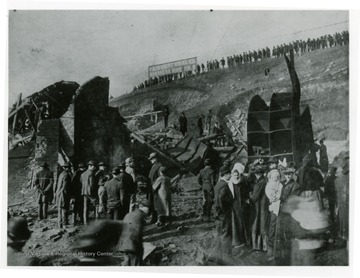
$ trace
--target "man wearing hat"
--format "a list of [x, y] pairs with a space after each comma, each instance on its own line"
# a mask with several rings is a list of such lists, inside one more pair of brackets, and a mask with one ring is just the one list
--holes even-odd
[[156, 224], [159, 227], [163, 226], [166, 222], [170, 220], [171, 216], [171, 179], [167, 175], [167, 169], [165, 166], [161, 166], [159, 170], [160, 175], [152, 185], [154, 194], [154, 205], [158, 215], [158, 220]]
[[329, 166], [329, 162], [328, 158], [327, 149], [326, 145], [324, 143], [325, 137], [322, 137], [319, 142], [320, 143], [319, 154], [319, 161], [320, 169], [324, 174], [328, 172]]
[[37, 190], [38, 215], [39, 219], [47, 218], [48, 212], [48, 204], [51, 202], [53, 194], [53, 188], [54, 182], [53, 173], [49, 170], [48, 165], [45, 161], [41, 165], [42, 169], [38, 172], [37, 171], [35, 182], [34, 184]]
[[116, 220], [120, 220], [121, 218], [121, 212], [123, 209], [123, 205], [125, 196], [125, 192], [123, 183], [121, 178], [120, 177], [121, 172], [119, 167], [115, 167], [112, 171], [113, 177], [110, 181], [105, 182], [104, 186], [106, 190], [107, 200], [107, 212], [109, 219]]
[[149, 159], [152, 164], [152, 166], [149, 173], [149, 177], [151, 185], [150, 200], [151, 222], [154, 223], [157, 221], [157, 213], [155, 209], [154, 208], [153, 197], [153, 193], [152, 186], [157, 178], [159, 177], [159, 170], [162, 165], [161, 164], [158, 159], [158, 156], [156, 152], [154, 152], [150, 154]]
[[136, 197], [137, 187], [137, 174], [135, 170], [135, 161], [133, 157], [128, 157], [125, 161], [125, 167], [126, 165], [125, 172], [130, 175], [132, 175], [131, 176], [133, 180], [134, 190], [133, 188], [134, 193], [130, 196], [130, 211], [134, 210], [135, 208]]
[[255, 184], [252, 191], [249, 195], [251, 202], [254, 204], [253, 209], [253, 220], [251, 225], [252, 241], [253, 249], [260, 251], [260, 250], [267, 251], [267, 243], [268, 239], [267, 235], [268, 227], [267, 227], [269, 211], [268, 210], [268, 202], [267, 198], [265, 194], [265, 189], [267, 181], [265, 175], [264, 166], [260, 165], [256, 165], [254, 168]]
[[335, 212], [336, 198], [335, 181], [337, 177], [336, 178], [337, 167], [333, 165], [330, 165], [329, 170], [324, 180], [324, 189], [325, 197], [327, 198], [329, 206], [331, 224], [332, 223], [334, 226], [335, 222]]
[[59, 228], [63, 228], [63, 226], [68, 225], [68, 215], [70, 198], [71, 182], [72, 178], [71, 171], [71, 167], [70, 163], [67, 162], [62, 166], [63, 170], [59, 176], [56, 188], [56, 202], [58, 210], [58, 222]]
[[27, 220], [23, 217], [12, 217], [8, 220], [7, 239], [7, 266], [31, 266], [38, 265], [36, 260], [34, 258], [30, 258], [26, 256], [22, 253], [22, 249], [31, 235], [31, 231], [28, 229], [28, 225]]
[[345, 156], [344, 160], [340, 167], [337, 170], [337, 177], [335, 181], [336, 197], [336, 204], [337, 216], [336, 214], [337, 222], [337, 234], [338, 238], [346, 241], [348, 250], [349, 228], [349, 157]]
[[83, 218], [85, 226], [86, 225], [88, 221], [90, 207], [90, 203], [93, 203], [95, 209], [94, 210], [95, 217], [97, 217], [96, 207], [95, 202], [96, 204], [97, 192], [98, 189], [95, 178], [96, 162], [92, 160], [88, 162], [88, 168], [85, 172], [81, 174], [80, 179], [82, 185], [82, 189], [81, 194], [83, 196], [84, 204], [84, 208], [83, 206], [84, 213]]
[[75, 172], [72, 178], [71, 192], [71, 196], [74, 207], [73, 208], [73, 225], [76, 225], [77, 221], [77, 217], [79, 216], [81, 222], [83, 222], [83, 202], [84, 202], [81, 194], [82, 188], [82, 184], [80, 180], [81, 175], [85, 172], [86, 168], [84, 163], [78, 163], [78, 168]]
[[211, 163], [210, 159], [205, 159], [205, 167], [201, 170], [200, 171], [198, 175], [198, 182], [202, 188], [203, 192], [203, 199], [202, 214], [200, 217], [201, 219], [205, 218], [206, 221], [210, 221], [211, 216], [211, 212], [214, 200], [214, 188], [216, 183], [216, 179], [215, 172], [211, 167]]
[[108, 165], [103, 162], [100, 162], [98, 165], [99, 169], [96, 173], [95, 176], [96, 180], [100, 183], [100, 182], [104, 184], [104, 183], [112, 178], [111, 175], [108, 170], [107, 166]]
[[99, 218], [105, 218], [107, 214], [107, 194], [105, 186], [104, 187], [105, 183], [104, 180], [100, 180], [98, 184], [99, 185], [98, 190], [98, 197], [99, 201], [98, 210], [98, 214]]
[[120, 179], [123, 185], [124, 191], [124, 198], [122, 206], [121, 214], [120, 219], [123, 219], [128, 212], [129, 212], [130, 206], [130, 202], [131, 198], [136, 192], [136, 185], [134, 181], [132, 176], [125, 171], [126, 167], [124, 162], [119, 166], [120, 170], [120, 175], [119, 179]]
[[285, 182], [283, 183], [283, 187], [281, 192], [280, 201], [282, 202], [286, 201], [286, 200], [289, 196], [294, 195], [298, 196], [300, 194], [300, 190], [299, 185], [294, 179], [295, 169], [293, 166], [289, 166], [283, 170], [283, 173], [285, 178]]
[[139, 207], [133, 211], [128, 213], [123, 220], [123, 229], [119, 241], [117, 245], [116, 250], [124, 254], [124, 260], [122, 264], [124, 266], [142, 266], [142, 259], [144, 250], [143, 245], [143, 232], [145, 224], [145, 219], [149, 213], [149, 209], [150, 203], [146, 200], [142, 201], [144, 202], [139, 203]]
[[220, 256], [220, 260], [227, 262], [232, 262], [232, 207], [234, 200], [234, 196], [233, 192], [229, 186], [228, 183], [231, 177], [231, 171], [229, 167], [223, 166], [220, 170], [220, 174], [221, 176], [215, 187], [215, 208], [217, 223], [217, 239], [216, 246]]

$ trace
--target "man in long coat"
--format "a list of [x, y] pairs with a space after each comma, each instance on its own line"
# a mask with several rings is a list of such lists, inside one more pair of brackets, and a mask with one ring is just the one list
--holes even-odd
[[125, 171], [126, 167], [124, 162], [119, 166], [120, 170], [120, 174], [119, 178], [121, 181], [123, 185], [124, 191], [124, 196], [120, 218], [121, 219], [123, 219], [130, 209], [130, 204], [131, 198], [136, 192], [136, 185], [134, 181], [132, 176]]
[[254, 250], [260, 250], [267, 251], [267, 237], [268, 213], [268, 200], [265, 194], [265, 189], [267, 181], [264, 175], [264, 171], [263, 166], [258, 165], [260, 166], [256, 166], [254, 173], [256, 178], [255, 185], [252, 192], [249, 194], [250, 199], [254, 205], [251, 230], [252, 236], [252, 244]]
[[137, 188], [137, 172], [135, 168], [135, 161], [133, 157], [128, 157], [125, 161], [126, 169], [125, 167], [125, 172], [131, 176], [133, 180], [133, 184], [134, 188], [131, 190], [129, 191], [133, 192], [130, 197], [130, 208], [129, 210], [131, 211], [135, 209], [136, 196]]
[[50, 166], [45, 162], [43, 162], [41, 166], [42, 168], [36, 175], [35, 183], [34, 184], [37, 190], [38, 215], [39, 219], [46, 219], [48, 214], [48, 206], [52, 199], [53, 194], [53, 190], [54, 180], [53, 173], [49, 170], [48, 166]]
[[63, 228], [63, 226], [68, 225], [68, 214], [69, 208], [70, 198], [71, 178], [72, 180], [71, 171], [71, 165], [68, 163], [66, 163], [62, 166], [63, 170], [59, 176], [56, 188], [56, 202], [58, 210], [58, 222], [59, 228]]
[[[80, 180], [82, 184], [82, 188], [81, 195], [83, 196], [84, 204], [84, 217], [83, 215], [84, 220], [84, 224], [86, 225], [88, 221], [90, 206], [91, 203], [95, 206], [97, 195], [97, 190], [98, 190], [95, 177], [96, 163], [92, 160], [88, 162], [88, 169], [81, 175]], [[95, 218], [96, 216], [96, 207], [95, 209]]]
[[199, 137], [202, 137], [203, 135], [203, 121], [204, 115], [201, 114], [198, 119], [197, 123], [197, 127], [199, 132]]
[[84, 203], [82, 196], [81, 197], [82, 185], [80, 179], [81, 175], [85, 172], [86, 169], [84, 163], [78, 163], [78, 168], [75, 172], [72, 178], [71, 192], [71, 196], [74, 207], [73, 210], [73, 223], [74, 225], [77, 223], [77, 219], [78, 215], [80, 219], [80, 222], [83, 222], [83, 201]]
[[157, 178], [159, 177], [159, 170], [162, 165], [160, 162], [159, 162], [157, 153], [154, 152], [150, 154], [149, 159], [152, 164], [149, 174], [150, 183], [149, 194], [151, 219], [150, 221], [154, 224], [157, 220], [157, 214], [155, 209], [154, 208], [154, 199], [152, 186]]
[[214, 189], [216, 182], [216, 177], [215, 172], [211, 167], [211, 163], [210, 159], [205, 159], [205, 163], [204, 161], [205, 167], [201, 170], [200, 171], [198, 177], [198, 182], [202, 188], [203, 194], [203, 200], [202, 213], [200, 217], [201, 219], [205, 218], [206, 221], [209, 221], [211, 216], [211, 212], [214, 201]]
[[169, 115], [170, 113], [168, 105], [167, 107], [166, 105], [163, 111], [164, 121], [164, 128], [166, 129], [168, 126], [168, 121]]
[[346, 160], [341, 167], [340, 166], [337, 172], [337, 178], [334, 183], [335, 183], [336, 194], [337, 212], [337, 223], [338, 237], [347, 241], [348, 243], [349, 233], [349, 162], [350, 161]]
[[160, 175], [156, 180], [152, 186], [154, 194], [154, 205], [156, 210], [158, 214], [158, 220], [156, 224], [158, 227], [163, 226], [165, 222], [170, 221], [171, 213], [171, 191], [170, 187], [171, 185], [171, 179], [166, 175], [167, 168], [163, 166], [159, 170]]
[[219, 253], [219, 259], [226, 263], [232, 263], [232, 208], [233, 204], [234, 196], [230, 189], [228, 185], [231, 175], [230, 168], [225, 166], [220, 169], [220, 173], [221, 177], [217, 183], [215, 187], [215, 207], [217, 223], [217, 234], [216, 249]]
[[180, 131], [184, 137], [187, 133], [187, 119], [184, 112], [182, 112], [180, 117], [179, 118]]
[[327, 173], [329, 168], [329, 162], [328, 158], [326, 145], [324, 143], [324, 139], [322, 139], [320, 140], [319, 157], [319, 161], [320, 169], [323, 173]]

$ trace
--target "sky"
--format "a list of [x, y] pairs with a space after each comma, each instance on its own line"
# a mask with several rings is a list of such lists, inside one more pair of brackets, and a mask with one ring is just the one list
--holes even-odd
[[134, 86], [144, 81], [147, 77], [148, 66], [197, 56], [200, 63], [247, 51], [289, 42], [293, 40], [312, 38], [349, 29], [348, 25], [349, 15], [346, 11], [221, 11], [121, 11], [112, 10], [104, 11], [78, 11], [72, 10], [42, 11], [10, 10], [9, 15], [9, 104], [14, 103], [19, 93], [27, 96], [61, 80], [78, 82], [80, 85], [95, 76], [110, 77], [110, 95], [116, 97], [131, 91]]

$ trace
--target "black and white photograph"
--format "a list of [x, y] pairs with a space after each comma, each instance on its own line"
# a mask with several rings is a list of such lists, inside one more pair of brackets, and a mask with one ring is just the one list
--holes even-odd
[[101, 10], [96, 10], [8, 10], [8, 137], [7, 162], [7, 237], [7, 266], [119, 267], [203, 266], [349, 266], [349, 251], [352, 247], [350, 227], [350, 159], [350, 87], [349, 46], [352, 39], [349, 10], [244, 10], [238, 9], [150, 10]]

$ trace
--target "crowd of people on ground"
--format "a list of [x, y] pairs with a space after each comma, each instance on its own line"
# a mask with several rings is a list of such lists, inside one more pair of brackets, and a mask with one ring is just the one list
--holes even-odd
[[[316, 261], [316, 252], [330, 243], [339, 244], [348, 248], [349, 188], [349, 159], [346, 155], [340, 167], [331, 166], [324, 159], [324, 153], [322, 153], [318, 164], [309, 153], [304, 157], [302, 165], [296, 169], [293, 163], [282, 164], [273, 156], [266, 162], [261, 158], [245, 166], [239, 162], [231, 166], [227, 160], [218, 172], [212, 168], [210, 159], [205, 161], [205, 168], [201, 170], [198, 179], [203, 191], [203, 209], [200, 218], [206, 221], [215, 221], [217, 225], [217, 240], [216, 247], [218, 259], [227, 264], [235, 264], [234, 255], [242, 252], [244, 245], [252, 246], [252, 250], [266, 252], [268, 259], [278, 265], [314, 265]], [[212, 206], [216, 208], [212, 214]]]
[[219, 60], [216, 59], [206, 62], [206, 67], [203, 63], [196, 65], [195, 69], [181, 73], [168, 74], [160, 76], [152, 77], [133, 88], [133, 92], [160, 84], [173, 82], [193, 76], [220, 69], [237, 67], [243, 64], [261, 61], [266, 59], [284, 56], [284, 54], [289, 54], [292, 49], [295, 54], [301, 55], [305, 53], [321, 49], [330, 48], [336, 46], [349, 45], [349, 31], [342, 31], [341, 33], [337, 31], [334, 35], [329, 34], [314, 38], [309, 38], [306, 40], [301, 39], [288, 43], [284, 43], [280, 45], [273, 46], [272, 50], [268, 47], [256, 50], [244, 52], [241, 54], [235, 54], [231, 56], [223, 57]]
[[[34, 185], [36, 189], [36, 199], [38, 206], [38, 217], [40, 221], [48, 218], [48, 211], [50, 203], [55, 203], [58, 209], [58, 228], [67, 228], [71, 225], [75, 226], [80, 224], [89, 225], [89, 220], [100, 219], [121, 220], [123, 224], [122, 232], [117, 247], [117, 251], [126, 254], [124, 265], [140, 265], [142, 260], [142, 231], [148, 213], [151, 217], [148, 223], [155, 223], [157, 227], [167, 227], [171, 221], [171, 181], [167, 173], [168, 169], [159, 162], [157, 153], [151, 153], [149, 159], [152, 165], [148, 176], [138, 172], [135, 166], [135, 160], [131, 157], [127, 158], [124, 163], [110, 171], [105, 163], [92, 160], [85, 164], [79, 163], [76, 171], [72, 171], [73, 165], [67, 162], [62, 165], [62, 170], [56, 182], [54, 179], [54, 174], [50, 171], [49, 166], [45, 161], [41, 165], [41, 170], [37, 173]], [[15, 263], [10, 260], [9, 264]], [[68, 220], [71, 215], [71, 221]]]
[[[227, 159], [220, 168], [211, 157], [204, 160], [204, 168], [198, 173], [198, 182], [202, 189], [203, 197], [202, 211], [199, 221], [215, 221], [217, 229], [216, 255], [221, 262], [227, 264], [236, 264], [233, 257], [240, 252], [244, 246], [252, 246], [253, 251], [266, 252], [270, 261], [274, 261], [279, 265], [314, 265], [316, 251], [330, 242], [348, 242], [349, 190], [349, 157], [345, 156], [340, 166], [329, 165], [326, 148], [323, 138], [316, 148], [320, 153], [319, 164], [309, 153], [304, 157], [302, 165], [296, 169], [293, 163], [282, 164], [273, 156], [267, 161], [261, 158], [245, 165], [239, 162], [233, 164]], [[37, 197], [39, 221], [47, 218], [49, 204], [54, 201], [58, 210], [58, 228], [69, 227], [69, 213], [73, 214], [71, 225], [89, 225], [89, 219], [121, 220], [122, 226], [114, 244], [115, 251], [124, 254], [123, 265], [141, 265], [143, 252], [142, 241], [145, 222], [153, 223], [160, 228], [168, 228], [172, 224], [171, 180], [168, 174], [168, 170], [159, 160], [157, 153], [151, 153], [149, 159], [152, 165], [148, 175], [138, 173], [133, 157], [127, 158], [124, 163], [110, 171], [105, 163], [91, 160], [85, 165], [79, 162], [77, 171], [73, 172], [71, 163], [62, 164], [63, 169], [56, 183], [46, 161], [41, 164], [42, 169], [36, 174], [35, 185]], [[26, 241], [30, 236], [26, 221], [20, 217], [10, 217], [8, 224], [8, 259], [9, 265], [31, 262], [21, 257], [15, 258], [14, 253], [20, 252]], [[94, 229], [108, 229], [112, 222], [102, 222], [91, 228], [92, 237]], [[88, 241], [90, 235], [81, 235]]]

